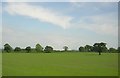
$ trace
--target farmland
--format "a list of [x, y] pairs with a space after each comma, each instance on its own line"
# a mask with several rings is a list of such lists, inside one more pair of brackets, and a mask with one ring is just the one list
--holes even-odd
[[2, 53], [3, 65], [2, 69], [3, 68], [2, 72], [3, 76], [117, 76], [118, 74], [118, 54], [116, 53], [102, 53], [102, 55], [98, 55], [98, 53], [90, 52], [92, 53], [86, 52], [66, 52], [62, 53]]

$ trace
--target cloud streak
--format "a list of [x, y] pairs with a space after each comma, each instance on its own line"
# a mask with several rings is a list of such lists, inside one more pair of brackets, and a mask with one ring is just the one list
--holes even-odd
[[65, 16], [61, 14], [56, 12], [57, 11], [50, 10], [46, 8], [44, 8], [40, 6], [39, 7], [37, 6], [33, 6], [26, 3], [9, 3], [5, 8], [6, 11], [11, 14], [13, 15], [17, 14], [16, 15], [28, 16], [28, 17], [36, 19], [40, 21], [53, 24], [57, 26], [59, 26], [65, 29], [70, 27], [70, 22], [72, 19], [73, 18], [69, 16]]
[[78, 24], [76, 24], [78, 28], [81, 28], [89, 30], [95, 32], [99, 34], [105, 35], [109, 35], [116, 36], [117, 38], [118, 34], [118, 20], [117, 22], [118, 17], [116, 15], [118, 14], [112, 13], [108, 14], [104, 14], [91, 16], [81, 17], [79, 21], [78, 20]]
[[[117, 28], [118, 30], [117, 24], [117, 20], [116, 16], [114, 19], [114, 15], [117, 15], [113, 13], [111, 14], [103, 14], [99, 15], [89, 16], [80, 17], [80, 20], [79, 21], [71, 22], [76, 19], [70, 16], [68, 16], [62, 15], [62, 14], [52, 10], [45, 8], [44, 8], [41, 6], [35, 6], [25, 3], [8, 3], [8, 4], [5, 8], [6, 11], [12, 15], [17, 15], [26, 16], [31, 18], [36, 19], [42, 22], [53, 24], [56, 26], [62, 27], [64, 29], [71, 28], [75, 28], [77, 26], [79, 28], [83, 28], [97, 33], [100, 34], [112, 35], [117, 36], [117, 31], [118, 33]], [[105, 4], [101, 4], [108, 7], [109, 6], [111, 5], [107, 3], [103, 3]], [[84, 4], [80, 6], [85, 7], [86, 3], [77, 3], [80, 4]], [[86, 21], [90, 20], [93, 23], [89, 23]], [[88, 4], [91, 6], [92, 8], [92, 4]]]

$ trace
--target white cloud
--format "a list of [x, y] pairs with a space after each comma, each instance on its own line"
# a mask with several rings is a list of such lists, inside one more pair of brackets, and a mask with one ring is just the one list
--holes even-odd
[[[117, 28], [118, 30], [117, 23], [117, 17], [113, 16], [118, 14], [103, 14], [99, 15], [89, 16], [80, 17], [80, 22], [72, 22], [72, 20], [76, 19], [74, 17], [74, 19], [70, 16], [68, 16], [62, 15], [62, 14], [52, 10], [50, 10], [46, 8], [44, 8], [40, 6], [34, 6], [24, 3], [9, 3], [5, 8], [5, 10], [9, 13], [13, 15], [17, 15], [28, 16], [28, 17], [36, 19], [40, 21], [49, 23], [53, 24], [57, 26], [59, 26], [65, 29], [68, 28], [75, 28], [77, 25], [79, 28], [83, 28], [89, 30], [90, 30], [99, 34], [101, 34], [112, 35], [117, 36], [117, 31], [118, 33]], [[80, 3], [83, 8], [86, 4], [86, 3], [84, 4], [83, 2], [82, 4]], [[85, 20], [89, 20], [93, 22], [94, 23], [89, 23]], [[105, 4], [101, 4], [105, 6], [107, 6]]]
[[118, 34], [118, 22], [117, 18], [118, 20], [117, 14], [113, 13], [109, 13], [111, 14], [103, 14], [99, 15], [89, 16], [81, 17], [78, 23], [79, 24], [76, 24], [78, 28], [83, 28], [89, 30], [90, 30], [99, 34], [106, 35], [116, 36], [117, 38]]
[[59, 26], [65, 29], [69, 27], [70, 27], [70, 22], [72, 19], [73, 18], [69, 16], [65, 16], [61, 14], [56, 12], [57, 11], [50, 10], [46, 8], [44, 8], [40, 6], [34, 6], [24, 3], [9, 3], [5, 8], [6, 11], [11, 14], [13, 15], [17, 14], [15, 15], [20, 15], [27, 16], [31, 18], [38, 19], [40, 21], [49, 23], [53, 24], [57, 26]]
[[[40, 6], [33, 6], [28, 4], [22, 3], [9, 3], [5, 8], [5, 10], [9, 13], [13, 15], [17, 15], [28, 16], [28, 17], [36, 19], [40, 21], [50, 23], [63, 28], [68, 28], [70, 27], [72, 29], [76, 28], [88, 30], [95, 32], [99, 34], [106, 35], [106, 36], [109, 35], [112, 37], [115, 36], [116, 39], [117, 37], [118, 30], [117, 19], [117, 14], [111, 13], [113, 14], [103, 14], [99, 15], [89, 16], [80, 17], [80, 20], [78, 21], [72, 22], [74, 19], [69, 16], [62, 15], [62, 14], [52, 10], [45, 8], [44, 8]], [[65, 45], [68, 45], [70, 48], [75, 49], [76, 49], [76, 47], [87, 44], [101, 41], [101, 39], [96, 38], [96, 40], [93, 39], [93, 41], [89, 39], [91, 37], [80, 36], [82, 37], [76, 37], [72, 36], [70, 37], [62, 35], [50, 34], [34, 34], [34, 32], [24, 32], [18, 31], [16, 28], [15, 30], [7, 27], [8, 28], [4, 28], [4, 33], [3, 43], [10, 42], [11, 45], [23, 47], [29, 46], [27, 45], [33, 46], [37, 43], [41, 43], [43, 46], [50, 45], [54, 47], [56, 49], [63, 49], [61, 48]], [[115, 41], [114, 39], [114, 43], [111, 39], [109, 40], [106, 39], [105, 42], [107, 42], [112, 45], [112, 44], [116, 46]], [[37, 36], [39, 35], [43, 35], [41, 37]], [[17, 43], [20, 42], [22, 43]], [[83, 32], [82, 34], [84, 34]], [[104, 42], [104, 39], [103, 40]]]
[[[88, 9], [88, 13], [89, 13], [89, 9], [92, 9], [90, 11], [92, 11], [93, 13], [95, 12], [95, 13], [97, 12], [98, 13], [102, 12], [101, 14], [94, 14], [94, 15], [91, 15], [91, 16], [87, 14], [87, 16], [78, 17], [79, 18], [79, 21], [74, 24], [73, 24], [73, 26], [77, 26], [78, 28], [84, 28], [86, 30], [86, 29], [94, 32], [98, 34], [102, 34], [102, 35], [111, 35], [111, 36], [116, 36], [116, 37], [118, 36], [118, 16], [117, 16], [118, 14], [117, 14], [117, 11], [116, 12], [107, 12], [105, 13], [105, 11], [103, 10], [103, 8], [110, 8], [110, 7], [115, 7], [117, 9], [118, 6], [117, 5], [118, 5], [117, 3], [114, 3], [114, 6], [113, 3], [110, 3], [110, 2], [101, 2], [101, 3], [97, 3], [95, 4], [95, 3], [89, 3], [89, 2], [80, 2], [78, 0], [71, 0], [71, 5], [72, 5], [73, 9], [76, 9], [77, 8], [77, 11], [78, 9], [84, 10], [84, 9]], [[88, 9], [88, 7], [90, 8]], [[104, 14], [102, 14], [104, 12]], [[116, 7], [115, 4], [116, 4]], [[74, 10], [74, 11], [76, 11]], [[82, 12], [82, 11], [81, 11]], [[71, 26], [72, 27], [72, 26]]]

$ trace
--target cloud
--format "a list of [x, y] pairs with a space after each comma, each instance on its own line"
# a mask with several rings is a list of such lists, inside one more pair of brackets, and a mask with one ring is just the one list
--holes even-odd
[[46, 8], [44, 8], [40, 6], [33, 6], [26, 3], [9, 3], [5, 8], [6, 11], [12, 15], [18, 15], [27, 16], [31, 18], [36, 19], [40, 21], [53, 24], [57, 26], [59, 26], [65, 29], [70, 27], [71, 23], [69, 22], [72, 21], [72, 17], [68, 16], [65, 16], [61, 14], [56, 12], [57, 11], [50, 10]]
[[79, 28], [81, 28], [92, 31], [93, 32], [95, 32], [99, 34], [105, 35], [116, 36], [117, 38], [118, 34], [118, 22], [117, 18], [118, 20], [117, 13], [110, 13], [108, 14], [104, 14], [91, 16], [87, 16], [81, 17], [77, 24], [75, 25]]
[[[118, 34], [118, 27], [117, 23], [118, 25], [117, 6], [118, 8], [117, 4], [118, 5], [117, 3], [103, 2], [98, 3], [90, 2], [92, 3], [86, 2], [80, 2], [77, 0], [71, 0], [70, 4], [72, 5], [73, 11], [81, 9], [80, 10], [81, 14], [82, 13], [84, 12], [83, 16], [80, 15], [78, 18], [79, 20], [74, 24], [75, 25], [70, 27], [72, 27], [76, 26], [76, 27], [80, 29], [81, 28], [87, 30], [89, 30], [98, 34], [107, 35], [116, 36], [117, 38]], [[105, 11], [109, 8], [113, 8], [117, 10], [114, 12], [110, 10], [109, 11]], [[90, 13], [92, 12], [92, 14], [88, 14]], [[87, 10], [88, 13], [86, 13]]]
[[[118, 19], [117, 17], [117, 13], [111, 13], [99, 14], [93, 15], [89, 16], [91, 15], [81, 17], [77, 17], [78, 21], [74, 21], [74, 22], [71, 20], [76, 20], [76, 19], [70, 16], [66, 16], [61, 14], [61, 13], [56, 12], [55, 10], [51, 10], [43, 7], [41, 6], [35, 6], [25, 3], [8, 3], [5, 7], [4, 9], [10, 14], [13, 15], [17, 15], [26, 16], [31, 18], [36, 19], [43, 22], [53, 24], [60, 27], [65, 28], [63, 29], [70, 28], [72, 29], [76, 28], [88, 30], [94, 32], [98, 34], [107, 35], [116, 36], [117, 38], [118, 34], [117, 35], [118, 31], [118, 27], [117, 22], [118, 24], [117, 20]], [[99, 4], [99, 7], [105, 6], [109, 7], [111, 5], [106, 3], [101, 4], [103, 3]], [[84, 3], [80, 3], [81, 5], [81, 7], [85, 7], [87, 6], [84, 6], [88, 4]], [[86, 7], [88, 7], [92, 7], [93, 5], [94, 4], [89, 4], [89, 6]]]
[[[8, 3], [5, 7], [4, 9], [10, 14], [13, 15], [17, 15], [26, 16], [32, 19], [36, 19], [43, 22], [53, 24], [60, 27], [64, 28], [68, 28], [71, 30], [65, 30], [64, 34], [57, 34], [60, 33], [64, 30], [60, 31], [58, 31], [56, 30], [52, 32], [43, 33], [45, 32], [41, 32], [43, 31], [35, 32], [34, 29], [31, 33], [28, 29], [23, 30], [16, 26], [9, 26], [9, 22], [8, 25], [6, 20], [4, 20], [6, 24], [5, 25], [7, 24], [7, 26], [3, 26], [3, 30], [2, 34], [3, 36], [2, 40], [3, 45], [8, 42], [12, 46], [14, 47], [19, 46], [22, 48], [24, 48], [27, 46], [35, 47], [35, 43], [39, 43], [44, 47], [48, 45], [50, 45], [55, 49], [62, 49], [64, 45], [66, 45], [71, 49], [78, 49], [79, 46], [84, 46], [87, 44], [93, 45], [93, 43], [102, 41], [108, 43], [107, 45], [110, 47], [117, 46], [117, 36], [118, 30], [117, 19], [117, 14], [115, 13], [96, 14], [92, 15], [84, 16], [79, 17], [79, 14], [77, 18], [73, 18], [70, 16], [62, 15], [62, 14], [57, 12], [54, 10], [48, 9], [41, 6], [33, 6], [29, 4], [25, 3]], [[97, 33], [97, 37], [96, 39], [92, 33], [90, 32]], [[85, 3], [84, 5], [80, 5], [83, 7], [85, 7]], [[67, 32], [65, 31], [69, 31], [69, 34], [65, 33]], [[88, 31], [89, 29], [89, 32], [84, 32], [87, 30]], [[80, 31], [73, 30], [76, 29]], [[75, 34], [70, 34], [73, 32]], [[82, 31], [80, 30], [85, 29]], [[87, 6], [86, 8], [88, 8]], [[82, 10], [81, 8], [80, 10]], [[12, 23], [14, 23], [13, 21]], [[50, 26], [52, 26], [51, 24]], [[37, 28], [36, 26], [35, 28]], [[87, 35], [85, 34], [87, 33]], [[26, 24], [27, 26], [27, 23]], [[101, 34], [103, 35], [100, 35]]]

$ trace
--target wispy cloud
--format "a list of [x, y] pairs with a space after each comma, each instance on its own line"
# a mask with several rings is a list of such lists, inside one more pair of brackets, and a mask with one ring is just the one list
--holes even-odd
[[[67, 16], [63, 15], [62, 14], [52, 10], [45, 8], [44, 8], [41, 6], [34, 6], [29, 4], [23, 3], [9, 3], [5, 8], [5, 10], [9, 13], [13, 15], [18, 15], [27, 16], [31, 18], [36, 19], [40, 21], [50, 23], [60, 27], [64, 28], [64, 29], [72, 27], [76, 27], [76, 25], [80, 27], [78, 28], [82, 28], [87, 29], [100, 34], [115, 35], [116, 37], [117, 33], [117, 20], [114, 20], [118, 18], [112, 18], [114, 17], [114, 13], [113, 15], [111, 14], [96, 15], [92, 16], [80, 17], [80, 22], [72, 22], [72, 20], [74, 20], [71, 16]], [[82, 5], [79, 6], [83, 7], [87, 4], [85, 3], [77, 3]], [[88, 20], [92, 21], [92, 23], [89, 23], [85, 21]], [[106, 6], [105, 4], [103, 3], [102, 5]], [[89, 5], [91, 6], [90, 3]]]
[[[68, 28], [68, 30], [62, 30], [62, 29], [59, 31], [55, 30], [56, 28], [57, 27], [53, 28], [53, 34], [52, 32], [48, 32], [46, 35], [45, 33], [41, 34], [41, 32], [38, 34], [33, 33], [35, 32], [34, 30], [31, 32], [26, 32], [28, 31], [27, 27], [24, 27], [26, 31], [21, 30], [21, 32], [17, 26], [18, 25], [12, 26], [13, 28], [9, 28], [9, 24], [8, 22], [8, 26], [7, 26], [3, 28], [4, 34], [3, 38], [4, 37], [3, 41], [4, 43], [9, 42], [13, 45], [18, 46], [20, 45], [25, 47], [29, 45], [34, 46], [35, 44], [40, 42], [42, 46], [50, 45], [54, 47], [55, 49], [59, 48], [60, 49], [65, 45], [67, 45], [72, 48], [74, 49], [78, 46], [101, 41], [101, 40], [107, 42], [107, 43], [112, 45], [112, 44], [116, 46], [117, 41], [115, 41], [117, 39], [118, 35], [118, 27], [117, 22], [118, 24], [117, 17], [117, 11], [113, 11], [102, 13], [94, 14], [90, 15], [89, 12], [90, 11], [96, 11], [96, 9], [88, 10], [86, 8], [91, 7], [89, 8], [93, 8], [92, 4], [89, 4], [89, 6], [85, 6], [88, 4], [84, 4], [79, 7], [72, 12], [68, 15], [61, 12], [62, 10], [57, 11], [52, 7], [48, 9], [49, 6], [44, 7], [41, 5], [34, 5], [27, 3], [7, 3], [3, 8], [5, 11], [12, 15], [20, 15], [24, 17], [26, 17], [26, 16], [32, 19], [35, 19], [40, 21], [40, 23], [42, 22], [47, 23], [50, 27], [56, 26], [60, 27], [64, 29]], [[106, 4], [97, 4], [99, 5], [97, 9], [100, 11], [105, 11], [101, 8], [105, 8], [102, 6], [107, 6], [107, 8], [112, 5]], [[72, 32], [75, 31], [74, 33], [78, 35], [75, 36], [74, 34], [69, 36], [68, 35], [66, 32], [63, 31], [69, 31], [69, 33], [73, 33]], [[95, 40], [93, 33], [97, 33], [98, 36], [100, 36], [100, 38], [96, 38]], [[81, 11], [84, 9], [80, 7], [83, 7], [88, 11], [82, 12], [84, 13], [82, 17], [81, 13], [82, 15]], [[80, 12], [76, 14], [76, 10], [80, 10]], [[57, 34], [57, 32], [59, 33], [63, 32], [63, 34], [61, 35]], [[33, 20], [29, 21], [34, 24], [35, 24]], [[5, 20], [3, 20], [7, 22], [4, 23], [6, 23], [9, 21]], [[35, 27], [36, 29], [41, 27]], [[25, 20], [26, 25], [28, 25]], [[110, 37], [111, 39], [106, 38]], [[14, 25], [14, 21], [13, 24], [10, 25]], [[13, 29], [14, 27], [17, 29]], [[83, 32], [81, 31], [83, 28]], [[90, 35], [92, 35], [92, 39], [91, 37]], [[12, 19], [15, 20], [17, 20], [16, 19]], [[66, 6], [65, 8], [67, 9]], [[77, 14], [79, 15], [74, 15]], [[42, 36], [37, 36], [40, 35]], [[105, 38], [101, 38], [104, 37], [105, 37]], [[20, 42], [22, 43], [17, 43]], [[17, 18], [17, 16], [15, 17]], [[18, 20], [17, 22], [19, 22]], [[42, 26], [41, 24], [40, 26]], [[77, 28], [77, 32], [76, 30]], [[87, 32], [87, 36], [86, 34]], [[113, 39], [114, 41], [112, 41]], [[93, 4], [94, 6], [94, 3]], [[87, 12], [89, 13], [86, 13]]]
[[117, 26], [118, 23], [117, 18], [118, 20], [117, 16], [114, 16], [118, 14], [113, 13], [109, 13], [111, 14], [105, 14], [90, 16], [88, 16], [80, 18], [80, 19], [77, 25], [78, 28], [82, 28], [95, 32], [99, 34], [106, 35], [118, 36], [118, 24]]
[[40, 6], [38, 7], [39, 6], [34, 6], [24, 3], [9, 3], [5, 8], [5, 10], [9, 13], [13, 15], [19, 15], [28, 16], [28, 17], [36, 19], [40, 21], [49, 23], [53, 24], [57, 26], [59, 26], [65, 29], [69, 27], [70, 26], [70, 22], [72, 19], [73, 18], [69, 16], [65, 16], [61, 14], [56, 12], [57, 11], [50, 10], [46, 8], [44, 8]]

